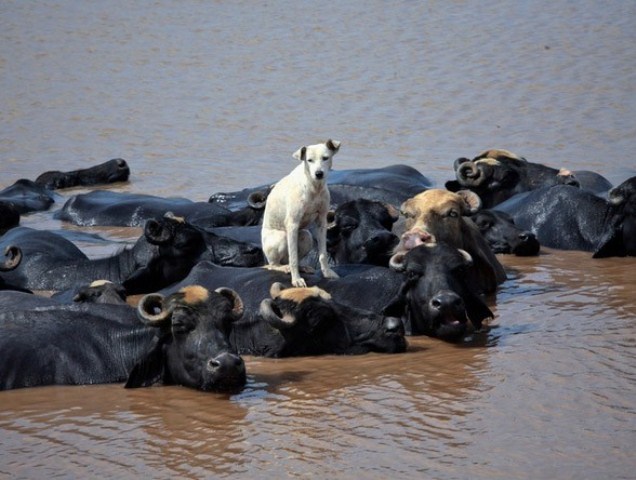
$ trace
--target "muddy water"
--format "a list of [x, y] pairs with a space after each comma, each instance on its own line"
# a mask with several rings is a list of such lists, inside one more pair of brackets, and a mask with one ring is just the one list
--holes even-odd
[[[249, 2], [73, 2], [45, 0], [38, 3], [7, 1], [0, 6], [0, 187], [51, 169], [72, 170], [122, 156], [132, 165], [131, 181], [110, 189], [204, 200], [213, 192], [232, 190], [276, 180], [294, 166], [291, 154], [299, 146], [332, 137], [344, 142], [335, 168], [374, 167], [400, 162], [415, 166], [440, 186], [452, 176], [452, 160], [493, 147], [506, 148], [534, 160], [568, 168], [597, 170], [615, 183], [635, 174], [636, 120], [636, 6], [631, 2], [391, 2], [276, 2], [259, 5]], [[633, 478], [636, 465], [632, 452], [636, 439], [636, 259], [592, 260], [587, 253], [546, 250], [537, 258], [501, 257], [511, 277], [489, 303], [496, 315], [491, 331], [457, 346], [423, 338], [411, 338], [407, 354], [273, 360], [247, 358], [248, 388], [230, 397], [169, 386], [130, 391], [119, 385], [41, 388], [0, 393], [0, 476], [11, 478], [218, 478], [318, 477], [323, 478]], [[24, 217], [22, 223], [36, 228], [67, 228], [45, 212]], [[140, 230], [97, 228], [89, 230], [120, 242], [135, 239]], [[91, 256], [105, 255], [117, 246], [82, 245]], [[83, 190], [62, 191], [53, 211], [68, 197]]]

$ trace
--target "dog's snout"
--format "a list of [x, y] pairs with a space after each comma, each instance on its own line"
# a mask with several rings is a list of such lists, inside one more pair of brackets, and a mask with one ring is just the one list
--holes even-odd
[[315, 175], [317, 179], [322, 179], [324, 176], [324, 172], [322, 171], [318, 171], [314, 173], [316, 174]]

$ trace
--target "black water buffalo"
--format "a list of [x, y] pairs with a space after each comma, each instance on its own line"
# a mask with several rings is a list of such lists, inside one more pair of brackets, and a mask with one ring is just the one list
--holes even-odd
[[45, 211], [50, 208], [59, 196], [52, 191], [39, 185], [32, 181], [27, 179], [19, 179], [14, 184], [7, 187], [0, 191], [0, 202], [11, 203], [18, 213], [23, 214], [38, 211]]
[[76, 246], [68, 240], [51, 232], [19, 227], [10, 230], [0, 238], [0, 248], [10, 245], [19, 246], [23, 253], [23, 261], [15, 270], [0, 273], [0, 278], [19, 287], [41, 290], [67, 290], [77, 285], [89, 283], [96, 279], [103, 279], [123, 284], [129, 295], [155, 291], [180, 280], [186, 276], [192, 266], [201, 260], [208, 260], [221, 264], [244, 266], [263, 265], [262, 251], [248, 244], [244, 244], [197, 229], [180, 218], [169, 214], [146, 222], [143, 235], [131, 246], [112, 256], [91, 260]]
[[402, 235], [400, 245], [396, 246], [397, 251], [431, 241], [446, 242], [453, 246], [467, 251], [473, 259], [473, 265], [467, 272], [474, 287], [483, 293], [494, 293], [498, 285], [507, 279], [506, 273], [477, 227], [468, 217], [478, 211], [480, 206], [479, 197], [472, 192], [464, 190], [456, 193], [440, 189], [429, 189], [409, 199], [401, 205], [400, 210], [405, 219], [404, 226], [406, 233]]
[[234, 324], [230, 339], [240, 353], [273, 357], [327, 354], [360, 354], [372, 351], [390, 353], [403, 352], [406, 348], [403, 325], [399, 319], [386, 317], [370, 310], [334, 300], [330, 294], [318, 287], [282, 289], [282, 282], [289, 282], [289, 276], [282, 273], [262, 268], [244, 268], [220, 267], [209, 262], [200, 262], [183, 281], [165, 290], [168, 293], [195, 279], [208, 288], [222, 281], [228, 282], [244, 301], [245, 311], [243, 320]]
[[229, 345], [227, 335], [233, 321], [239, 319], [242, 313], [241, 301], [234, 291], [223, 288], [211, 293], [200, 286], [189, 286], [165, 298], [153, 293], [141, 299], [137, 313], [146, 323], [139, 322], [134, 309], [125, 305], [74, 305], [15, 311], [0, 312], [0, 386], [1, 390], [49, 385], [77, 385], [124, 382], [128, 388], [147, 386], [157, 383], [181, 385], [205, 391], [237, 390], [244, 386], [246, 379], [244, 362]]
[[41, 307], [47, 307], [76, 304], [105, 304], [126, 305], [126, 295], [122, 286], [105, 280], [98, 280], [88, 285], [81, 285], [76, 288], [53, 294], [51, 297], [20, 291], [10, 290], [4, 290], [0, 291], [0, 311], [4, 312], [9, 311], [28, 310]]
[[590, 251], [594, 252], [594, 258], [613, 256], [636, 256], [636, 177], [632, 177], [608, 192], [607, 199], [601, 198], [589, 192], [563, 185], [545, 188], [516, 196], [497, 206], [498, 210], [505, 212], [513, 217], [517, 225], [534, 233], [542, 245], [556, 249]]
[[514, 221], [511, 216], [503, 212], [492, 210], [480, 210], [469, 218], [474, 222], [494, 253], [499, 254], [513, 254], [519, 256], [531, 256], [538, 255], [540, 248], [540, 244], [535, 235], [529, 231], [522, 229], [515, 225]]
[[[361, 198], [383, 202], [391, 205], [398, 206], [406, 199], [431, 187], [432, 183], [416, 169], [408, 165], [398, 164], [380, 168], [333, 170], [329, 175], [327, 182], [330, 191], [331, 205], [335, 208], [343, 203]], [[216, 193], [210, 196], [209, 201], [225, 207], [231, 210], [236, 210], [244, 208], [250, 195], [257, 193], [261, 199], [266, 198], [272, 185], [263, 185], [234, 192]]]
[[45, 188], [53, 190], [82, 186], [89, 186], [106, 184], [128, 180], [130, 173], [130, 169], [126, 161], [121, 158], [116, 158], [95, 166], [87, 168], [64, 172], [58, 171], [48, 171], [43, 173], [36, 178], [35, 183]]
[[560, 184], [568, 184], [599, 194], [608, 191], [612, 186], [609, 181], [597, 173], [588, 171], [572, 171], [553, 168], [542, 164], [530, 162], [525, 159], [505, 150], [492, 149], [483, 152], [471, 160], [467, 158], [460, 158], [455, 161], [454, 165], [456, 180], [447, 182], [445, 187], [453, 192], [462, 189], [469, 189], [478, 194], [482, 200], [484, 208], [490, 208], [519, 193]]
[[176, 215], [183, 217], [191, 224], [204, 228], [233, 225], [251, 225], [258, 224], [263, 214], [259, 210], [257, 200], [253, 198], [243, 210], [235, 212], [217, 204], [208, 202], [195, 202], [185, 198], [173, 197], [167, 198], [144, 194], [123, 193], [99, 190], [73, 196], [54, 214], [54, 218], [66, 221], [79, 226], [142, 226], [146, 220], [160, 216], [169, 211]]
[[355, 264], [360, 263], [387, 266], [394, 249], [399, 242], [398, 238], [392, 231], [393, 225], [399, 217], [399, 211], [390, 204], [366, 199], [358, 199], [342, 203], [330, 217], [330, 221], [327, 233], [327, 247], [329, 255], [335, 264]]
[[[309, 284], [317, 286], [327, 291], [335, 302], [355, 308], [378, 313], [385, 310], [388, 323], [392, 317], [400, 317], [408, 335], [427, 335], [450, 341], [456, 341], [467, 333], [469, 319], [475, 329], [482, 329], [482, 320], [492, 317], [492, 313], [477, 294], [474, 286], [469, 283], [466, 271], [469, 261], [461, 251], [441, 243], [417, 247], [418, 253], [412, 258], [419, 258], [422, 266], [419, 270], [413, 267], [407, 270], [401, 267], [399, 272], [385, 267], [359, 264], [334, 267], [340, 277], [336, 279], [325, 279], [317, 274], [300, 273]], [[260, 268], [244, 269], [217, 266], [203, 261], [193, 268], [190, 274], [180, 285], [190, 282], [198, 282], [210, 288], [223, 282], [238, 292], [246, 304], [251, 303], [252, 310], [258, 308], [258, 302], [267, 296], [267, 286], [277, 282], [289, 282], [289, 276], [283, 273]], [[428, 306], [433, 302], [443, 314], [437, 314]], [[455, 305], [450, 315], [446, 313], [449, 307]], [[428, 248], [420, 252], [420, 248]]]
[[0, 201], [0, 236], [8, 230], [14, 227], [19, 225], [20, 221], [20, 213], [16, 207], [10, 202]]
[[106, 280], [96, 280], [87, 285], [79, 285], [71, 289], [55, 293], [50, 298], [60, 303], [69, 303], [73, 302], [80, 303], [96, 303], [119, 304], [126, 304], [127, 293], [123, 285]]

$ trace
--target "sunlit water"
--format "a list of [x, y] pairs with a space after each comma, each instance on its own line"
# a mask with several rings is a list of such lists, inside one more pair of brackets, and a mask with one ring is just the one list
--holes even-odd
[[[636, 49], [636, 5], [632, 2], [268, 2], [7, 2], [0, 5], [0, 188], [49, 170], [73, 170], [122, 156], [131, 164], [131, 181], [109, 189], [204, 200], [214, 193], [275, 181], [295, 166], [291, 155], [299, 146], [331, 138], [342, 141], [335, 168], [362, 168], [404, 163], [415, 166], [439, 186], [452, 177], [452, 160], [498, 146], [551, 166], [597, 170], [615, 184], [636, 173]], [[120, 385], [42, 388], [0, 392], [0, 476], [11, 478], [287, 478], [634, 478], [636, 433], [636, 279], [634, 258], [593, 260], [589, 253], [546, 250], [536, 258], [500, 257], [510, 276], [490, 305], [496, 316], [491, 331], [460, 346], [414, 337], [406, 354], [272, 360], [247, 357], [248, 385], [242, 393], [228, 397], [175, 387], [126, 390]], [[81, 189], [64, 191], [52, 210], [24, 217], [21, 224], [38, 228], [75, 228], [51, 219], [52, 212]], [[85, 229], [118, 241], [136, 239], [140, 229], [102, 228]], [[117, 247], [84, 245], [89, 255], [105, 255]]]

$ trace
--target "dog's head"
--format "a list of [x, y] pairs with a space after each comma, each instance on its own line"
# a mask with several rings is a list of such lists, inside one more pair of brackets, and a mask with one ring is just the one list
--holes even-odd
[[326, 181], [328, 174], [332, 166], [332, 158], [339, 150], [341, 142], [329, 139], [324, 143], [300, 147], [292, 156], [298, 160], [304, 162], [306, 172], [313, 181]]

